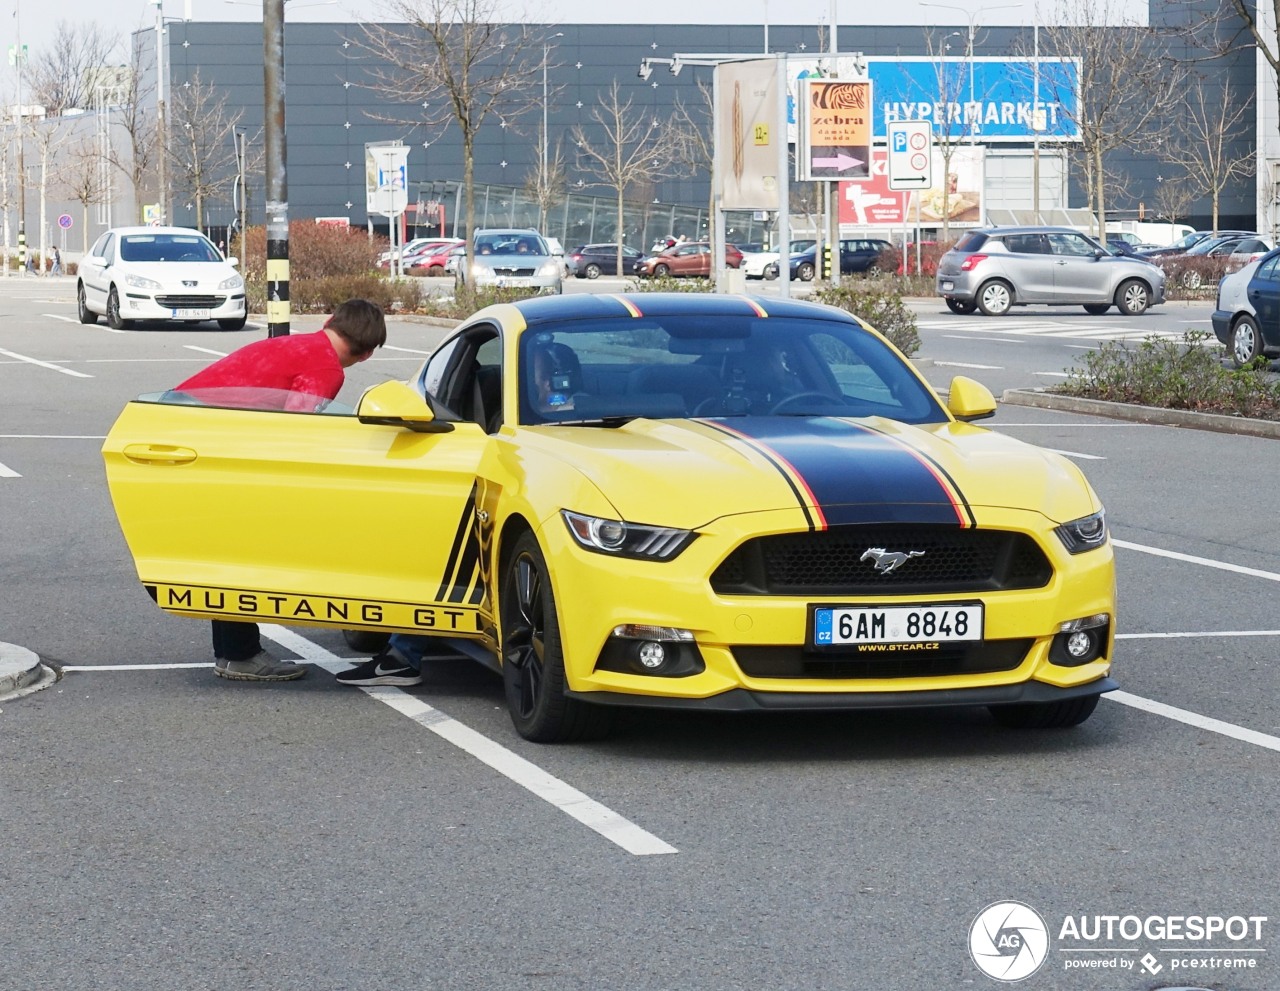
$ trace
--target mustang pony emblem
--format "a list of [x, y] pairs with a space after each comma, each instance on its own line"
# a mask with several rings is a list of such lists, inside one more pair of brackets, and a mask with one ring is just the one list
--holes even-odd
[[873, 560], [875, 570], [882, 574], [890, 574], [911, 558], [923, 556], [925, 551], [889, 552], [882, 548], [873, 548], [866, 549], [859, 561]]

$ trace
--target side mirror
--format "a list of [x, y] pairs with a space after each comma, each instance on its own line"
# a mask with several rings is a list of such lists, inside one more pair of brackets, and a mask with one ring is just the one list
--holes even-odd
[[405, 383], [398, 381], [388, 381], [372, 387], [362, 395], [357, 407], [356, 415], [359, 422], [367, 424], [400, 426], [418, 432], [428, 433], [453, 431], [453, 423], [437, 421], [433, 411], [425, 399]]
[[964, 376], [957, 376], [950, 382], [948, 409], [956, 419], [967, 422], [993, 416], [996, 411], [996, 402], [989, 389], [975, 380]]

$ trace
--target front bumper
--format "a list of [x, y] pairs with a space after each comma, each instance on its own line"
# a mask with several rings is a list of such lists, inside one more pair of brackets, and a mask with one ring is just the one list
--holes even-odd
[[746, 712], [794, 710], [819, 711], [836, 711], [873, 709], [1007, 705], [1023, 703], [1048, 703], [1118, 690], [1119, 684], [1109, 677], [1103, 677], [1086, 684], [1063, 688], [1036, 682], [1002, 686], [896, 692], [832, 693], [794, 693], [764, 692], [746, 689], [733, 689], [708, 698], [679, 698], [604, 692], [566, 692], [569, 697], [596, 704], [669, 709], [689, 709], [701, 711]]
[[123, 319], [135, 320], [168, 321], [181, 320], [200, 321], [238, 318], [247, 315], [246, 295], [243, 289], [216, 292], [206, 295], [181, 295], [169, 292], [147, 293], [134, 289], [126, 289], [120, 297], [120, 312]]

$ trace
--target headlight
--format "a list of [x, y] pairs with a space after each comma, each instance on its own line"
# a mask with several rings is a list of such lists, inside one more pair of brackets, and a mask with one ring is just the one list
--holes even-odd
[[152, 292], [158, 292], [163, 290], [162, 284], [154, 280], [134, 274], [126, 274], [124, 281], [127, 286]]
[[539, 271], [539, 275], [544, 276], [555, 276], [560, 270], [560, 265], [555, 260], [546, 262], [542, 265]]
[[218, 289], [222, 291], [228, 291], [242, 289], [244, 286], [243, 278], [238, 274], [233, 274], [219, 283]]
[[473, 279], [476, 281], [492, 280], [494, 276], [492, 269], [488, 266], [477, 263], [473, 263], [470, 268]]
[[1101, 510], [1096, 513], [1061, 525], [1055, 528], [1055, 532], [1066, 548], [1072, 554], [1077, 554], [1103, 546], [1107, 542], [1108, 533], [1105, 521], [1105, 511]]
[[646, 525], [584, 515], [562, 509], [562, 516], [570, 532], [581, 547], [588, 550], [623, 557], [664, 561], [674, 559], [697, 535], [692, 531]]

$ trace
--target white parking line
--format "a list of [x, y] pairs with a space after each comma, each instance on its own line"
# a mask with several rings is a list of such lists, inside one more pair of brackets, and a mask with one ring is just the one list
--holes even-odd
[[1089, 460], [1107, 460], [1106, 456], [1101, 456], [1069, 451], [1060, 449], [1046, 448], [1045, 449], [1068, 457]]
[[[362, 689], [369, 695], [407, 716], [599, 834], [634, 855], [647, 855], [677, 853], [677, 849], [511, 751], [436, 709], [414, 696], [394, 688], [380, 686]], [[277, 625], [264, 625], [260, 628], [264, 635], [307, 661], [332, 672], [344, 670], [351, 666], [348, 662], [292, 631]]]
[[387, 351], [397, 351], [415, 354], [426, 355], [431, 355], [433, 351], [416, 349], [390, 345], [383, 345], [382, 350]]
[[22, 477], [19, 473], [9, 468], [1, 462], [0, 465], [0, 478], [18, 478]]
[[58, 320], [74, 324], [81, 322], [77, 319], [58, 314], [53, 314], [46, 313], [40, 315], [50, 319]]
[[985, 370], [1003, 370], [1004, 366], [995, 366], [984, 364], [942, 361], [935, 360], [933, 365], [941, 367], [950, 367]]
[[1114, 691], [1103, 695], [1104, 698], [1195, 727], [1213, 732], [1254, 745], [1280, 752], [1280, 738], [1259, 732], [1121, 691]]
[[942, 336], [951, 339], [970, 341], [976, 340], [995, 343], [1020, 345], [1026, 342], [1010, 338], [1001, 338], [979, 337], [971, 335], [965, 335], [950, 334]]
[[215, 350], [198, 346], [188, 344], [183, 346], [186, 348], [195, 351], [208, 354], [215, 355], [219, 357], [225, 357], [229, 352]]
[[1280, 581], [1280, 574], [1181, 553], [1129, 542], [1113, 538], [1112, 543], [1115, 547], [1127, 549], [1189, 563], [1197, 564], [1216, 569], [1274, 581]]
[[16, 360], [25, 362], [60, 372], [75, 377], [89, 378], [94, 376], [88, 374], [65, 368], [59, 365], [46, 362], [13, 352], [0, 348], [0, 354], [7, 356]]

